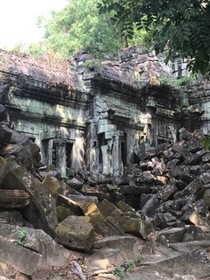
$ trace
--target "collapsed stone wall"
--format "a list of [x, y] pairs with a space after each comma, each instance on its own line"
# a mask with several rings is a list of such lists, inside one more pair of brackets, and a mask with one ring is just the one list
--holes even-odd
[[[40, 148], [26, 136], [12, 129], [8, 121], [5, 107], [0, 103], [0, 259], [6, 267], [10, 266], [29, 277], [20, 279], [43, 279], [49, 272], [54, 273], [55, 267], [60, 266], [65, 267], [71, 263], [70, 257], [72, 253], [64, 248], [91, 253], [94, 247], [93, 256], [88, 256], [89, 274], [95, 266], [95, 259], [98, 263], [99, 253], [101, 248], [102, 259], [107, 258], [111, 270], [114, 262], [106, 254], [110, 253], [120, 260], [116, 264], [120, 265], [129, 258], [135, 262], [144, 248], [150, 254], [154, 251], [156, 242], [161, 243], [172, 255], [170, 244], [176, 242], [196, 241], [209, 239], [209, 213], [210, 152], [204, 148], [202, 141], [203, 135], [199, 130], [192, 133], [183, 128], [179, 132], [179, 142], [171, 144], [166, 143], [155, 148], [134, 150], [139, 161], [134, 165], [129, 165], [126, 169], [125, 175], [120, 178], [108, 178], [100, 174], [94, 177], [87, 173], [81, 177], [77, 176], [65, 183], [61, 180], [59, 171], [53, 166], [43, 166], [40, 160]], [[115, 252], [116, 242], [120, 242], [122, 247], [119, 255], [119, 246]], [[24, 277], [21, 273], [18, 277]]]
[[[199, 131], [190, 132], [183, 128], [179, 130], [179, 141], [171, 144], [165, 143], [155, 148], [134, 150], [139, 163], [127, 165], [123, 176], [119, 179], [100, 176], [91, 177], [88, 172], [79, 177], [67, 181], [67, 184], [60, 180], [60, 173], [52, 166], [44, 166], [40, 161], [40, 148], [26, 136], [17, 132], [9, 127], [5, 107], [1, 104], [0, 109], [0, 162], [1, 166], [0, 175], [0, 191], [2, 195], [0, 201], [0, 209], [19, 209], [25, 220], [31, 223], [33, 227], [42, 229], [63, 244], [68, 247], [81, 246], [79, 244], [73, 245], [72, 240], [69, 244], [63, 234], [62, 227], [66, 216], [89, 216], [98, 234], [107, 235], [121, 234], [126, 231], [146, 239], [150, 231], [164, 229], [170, 227], [180, 227], [186, 229], [185, 225], [193, 224], [199, 227], [209, 228], [208, 218], [210, 206], [209, 202], [210, 152], [205, 149], [203, 141], [204, 135]], [[89, 250], [93, 241], [93, 235], [90, 227], [90, 235], [80, 249]], [[132, 227], [133, 222], [137, 227], [134, 233]], [[128, 218], [130, 214], [132, 218], [128, 227]], [[86, 222], [81, 217], [81, 223]], [[74, 221], [78, 223], [78, 218]], [[111, 203], [116, 204], [118, 208]]]
[[[91, 58], [87, 53], [80, 53], [74, 60], [73, 65], [79, 82], [84, 88], [67, 90], [64, 85], [46, 89], [49, 81], [35, 80], [33, 74], [33, 65], [30, 65], [31, 77], [26, 73], [19, 74], [21, 67], [13, 67], [1, 72], [0, 98], [9, 113], [9, 117], [4, 106], [0, 103], [0, 256], [0, 260], [16, 268], [24, 274], [32, 275], [32, 279], [42, 279], [35, 275], [39, 269], [44, 269], [48, 266], [67, 265], [69, 254], [59, 243], [70, 249], [89, 252], [93, 247], [97, 249], [104, 245], [106, 252], [110, 252], [107, 244], [121, 240], [124, 250], [125, 240], [135, 248], [136, 255], [142, 253], [142, 244], [131, 237], [135, 236], [140, 240], [148, 240], [152, 252], [156, 239], [169, 249], [169, 243], [209, 239], [209, 214], [210, 209], [209, 196], [210, 158], [209, 151], [204, 148], [202, 141], [204, 134], [199, 131], [190, 132], [181, 127], [185, 122], [184, 116], [190, 119], [191, 113], [181, 111], [179, 93], [166, 86], [145, 82], [147, 61], [144, 66], [144, 80], [139, 88], [139, 80], [133, 88], [130, 83], [122, 85], [125, 75], [121, 75], [120, 62], [115, 65], [115, 79], [111, 80], [113, 63], [105, 62], [106, 68], [96, 73], [95, 69], [89, 69], [83, 64]], [[61, 178], [66, 172], [66, 151], [76, 154], [74, 165], [78, 167], [68, 174], [73, 179], [65, 178], [65, 183]], [[87, 162], [92, 172], [84, 172], [84, 141], [86, 137]], [[60, 159], [57, 169], [51, 164], [55, 155]], [[199, 124], [201, 111], [192, 111]], [[108, 237], [104, 242], [95, 242], [96, 238]], [[104, 165], [108, 169], [113, 168], [116, 172], [104, 171]], [[134, 156], [126, 161], [124, 153]], [[108, 161], [110, 150], [114, 163]], [[23, 134], [13, 130], [14, 125]], [[101, 173], [121, 176], [104, 176]], [[42, 159], [40, 149], [37, 143], [41, 144]], [[18, 63], [17, 56], [12, 57]], [[129, 257], [134, 257], [133, 250]], [[43, 118], [43, 107], [46, 113]], [[124, 68], [129, 68], [129, 63]], [[14, 69], [19, 69], [15, 74]], [[112, 253], [116, 250], [110, 249]]]

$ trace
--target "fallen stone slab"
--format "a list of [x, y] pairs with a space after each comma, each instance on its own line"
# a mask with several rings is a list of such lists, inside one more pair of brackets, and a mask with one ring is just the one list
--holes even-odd
[[203, 199], [205, 203], [208, 207], [209, 209], [210, 207], [210, 188], [207, 188], [204, 193], [203, 198]]
[[[94, 200], [89, 197], [88, 196], [80, 205], [81, 208], [84, 214], [85, 215], [89, 217], [94, 227], [94, 230], [99, 234], [103, 236], [117, 235], [124, 233], [123, 229], [117, 224], [113, 222], [111, 217], [110, 216], [108, 220], [106, 215], [104, 216], [100, 210], [100, 209], [96, 203], [94, 201], [96, 200]], [[114, 211], [118, 210], [119, 211], [116, 213], [121, 213], [119, 209], [118, 209], [111, 203], [108, 200], [104, 200], [102, 203], [104, 207], [105, 205], [110, 208], [110, 212], [109, 212], [112, 216], [112, 212], [114, 215]], [[102, 209], [105, 211], [105, 208]], [[113, 212], [111, 210], [112, 208]]]
[[160, 231], [159, 236], [157, 240], [157, 243], [160, 239], [161, 241], [162, 236], [164, 236], [167, 242], [168, 243], [172, 243], [181, 242], [184, 236], [184, 234], [186, 230], [186, 228], [184, 227], [176, 227], [178, 228], [173, 228], [167, 229], [167, 228], [163, 230]]
[[152, 195], [149, 199], [144, 205], [141, 210], [141, 212], [145, 217], [146, 215], [150, 217], [151, 216], [155, 213], [157, 208], [161, 205], [161, 200], [159, 199], [157, 194], [152, 194]]
[[197, 250], [205, 250], [209, 251], [210, 247], [210, 240], [208, 239], [204, 240], [196, 240], [183, 242], [169, 243], [168, 246], [171, 249], [178, 252], [185, 253], [192, 252], [190, 251]]
[[51, 194], [52, 194], [53, 197], [57, 198], [59, 194], [63, 194], [64, 191], [62, 187], [62, 182], [60, 181], [55, 177], [48, 175], [49, 176], [45, 177], [42, 183], [43, 188], [44, 188]]
[[83, 216], [70, 216], [65, 219], [59, 224], [58, 225], [55, 230], [55, 240], [60, 244], [61, 244], [70, 249], [82, 251], [88, 251], [93, 247], [95, 238], [93, 225], [92, 224], [89, 217]]
[[187, 163], [190, 165], [194, 165], [199, 164], [202, 160], [203, 154], [204, 156], [207, 152], [207, 150], [201, 150], [197, 152], [196, 153], [191, 155], [190, 158], [187, 159]]
[[118, 216], [122, 215], [122, 212], [112, 203], [106, 199], [105, 198], [102, 202], [97, 205], [100, 211], [105, 218], [109, 216]]
[[30, 202], [30, 197], [29, 193], [23, 190], [16, 189], [12, 190], [10, 190], [0, 189], [0, 208], [19, 208], [23, 208], [29, 204]]
[[65, 248], [54, 241], [51, 236], [50, 236], [40, 229], [36, 229], [25, 227], [14, 226], [14, 225], [3, 224], [0, 228], [0, 237], [9, 240], [13, 244], [21, 248], [28, 249], [29, 253], [32, 252], [39, 254], [43, 260], [47, 265], [52, 266], [66, 266], [68, 263], [68, 259], [71, 253]]
[[201, 228], [194, 225], [186, 225], [186, 230], [182, 240], [184, 242], [186, 242], [198, 240], [208, 240], [210, 238], [210, 234], [209, 231], [206, 231]]
[[199, 178], [203, 183], [203, 184], [207, 185], [206, 184], [210, 183], [210, 170], [206, 170], [208, 171], [202, 173], [199, 177]]
[[169, 212], [165, 212], [167, 213], [157, 213], [154, 217], [153, 222], [155, 229], [159, 230], [168, 227], [175, 227], [180, 226], [180, 221], [179, 221]]
[[88, 273], [90, 274], [97, 270], [114, 268], [115, 266], [119, 266], [124, 263], [129, 261], [135, 263], [141, 255], [143, 249], [148, 246], [147, 242], [133, 236], [128, 235], [124, 236], [113, 236], [105, 238], [99, 241], [95, 242], [94, 249], [95, 247], [95, 252], [91, 256], [87, 257], [86, 262], [88, 269]]
[[0, 261], [4, 262], [10, 265], [11, 265], [19, 271], [23, 273], [28, 275], [32, 275], [35, 271], [40, 269], [45, 270], [47, 275], [47, 271], [49, 268], [47, 264], [39, 253], [29, 250], [20, 245], [20, 246], [15, 244], [15, 241], [11, 242], [13, 241], [8, 240], [8, 238], [4, 238], [0, 235]]
[[210, 162], [210, 152], [206, 152], [207, 153], [202, 156], [202, 162], [205, 163]]
[[191, 159], [192, 153], [187, 150], [184, 146], [184, 141], [182, 141], [184, 140], [180, 141], [172, 145], [172, 150], [177, 153], [178, 153], [187, 161]]
[[84, 182], [81, 181], [76, 178], [73, 178], [69, 180], [68, 179], [67, 183], [70, 187], [78, 191], [79, 191], [81, 190], [84, 183]]
[[1, 187], [12, 190], [13, 188], [17, 188], [26, 191], [30, 196], [30, 203], [24, 208], [22, 213], [25, 218], [36, 228], [40, 228], [44, 230], [53, 237], [53, 232], [57, 224], [56, 207], [56, 201], [54, 197], [49, 193], [47, 189], [42, 186], [41, 182], [30, 173], [22, 166], [18, 164], [16, 160], [12, 159], [9, 161], [6, 161], [6, 167], [10, 161], [12, 161], [11, 167], [8, 167], [8, 171], [4, 177]]
[[171, 198], [176, 191], [177, 191], [177, 187], [176, 186], [175, 181], [171, 180], [168, 185], [166, 185], [162, 187], [161, 188], [158, 192], [157, 195], [158, 199], [160, 199], [164, 201], [165, 201]]
[[[209, 279], [210, 266], [210, 262], [206, 251], [202, 249], [194, 249], [191, 247], [192, 251], [183, 252], [180, 250], [177, 254], [177, 250], [171, 250], [171, 248], [168, 248], [168, 251], [171, 251], [170, 256], [164, 259], [161, 256], [155, 260], [150, 262], [150, 259], [144, 259], [143, 255], [143, 261], [137, 265], [134, 271], [130, 271], [124, 275], [128, 280], [149, 279], [147, 280], [154, 279], [172, 280], [183, 279], [188, 280], [205, 279]], [[179, 249], [182, 246], [179, 242]], [[187, 246], [187, 243], [184, 244]], [[176, 254], [173, 253], [176, 252]]]
[[182, 191], [176, 192], [176, 194], [174, 196], [175, 200], [177, 198], [185, 197], [184, 196], [193, 194], [193, 195], [197, 193], [200, 189], [202, 189], [204, 184], [203, 183], [199, 178], [197, 178], [194, 180], [185, 187]]
[[24, 165], [27, 170], [31, 170], [33, 167], [33, 158], [31, 150], [31, 140], [24, 134], [19, 133], [14, 130], [9, 128], [6, 126], [4, 126], [4, 131], [8, 133], [8, 134], [11, 133], [11, 136], [10, 141], [7, 142], [5, 147], [0, 151], [0, 155], [2, 155], [7, 156], [11, 154], [16, 156], [19, 161]]
[[118, 209], [121, 211], [122, 211], [122, 213], [132, 214], [136, 215], [136, 210], [132, 207], [123, 201], [121, 199], [117, 204]]
[[180, 142], [182, 140], [191, 140], [193, 137], [192, 133], [191, 133], [184, 127], [183, 127], [179, 129], [179, 138]]
[[153, 225], [147, 222], [143, 219], [139, 217], [129, 217], [128, 215], [124, 215], [122, 216], [112, 216], [111, 219], [113, 223], [119, 224], [119, 225], [123, 230], [124, 232], [141, 238], [146, 239], [150, 232], [151, 233], [153, 230]]
[[58, 223], [59, 223], [69, 216], [71, 215], [75, 215], [75, 214], [70, 208], [60, 205], [59, 204], [56, 208]]
[[0, 211], [0, 228], [2, 224], [9, 224], [15, 226], [23, 226], [24, 222], [24, 220], [20, 212], [15, 210], [11, 210], [13, 211]]
[[119, 235], [115, 236], [105, 237], [97, 241], [95, 241], [94, 245], [94, 249], [107, 248], [115, 248], [123, 250], [124, 249], [126, 250], [127, 248], [130, 249], [134, 250], [137, 253], [143, 250], [143, 247], [147, 246], [145, 241], [134, 236], [127, 234], [128, 235], [118, 236]]

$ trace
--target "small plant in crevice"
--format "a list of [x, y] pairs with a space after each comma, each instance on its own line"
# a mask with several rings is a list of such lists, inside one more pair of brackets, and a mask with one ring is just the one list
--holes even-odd
[[84, 66], [88, 68], [89, 70], [93, 71], [97, 69], [100, 69], [101, 65], [101, 64], [100, 60], [96, 59], [92, 60], [88, 60], [84, 62]]
[[117, 267], [113, 270], [112, 274], [117, 275], [120, 279], [124, 279], [125, 275], [125, 273], [131, 270], [135, 267], [135, 263], [132, 261], [128, 261], [126, 262], [121, 265]]
[[206, 135], [203, 139], [201, 139], [202, 144], [204, 145], [205, 149], [210, 150], [210, 135]]
[[184, 76], [178, 79], [174, 77], [175, 78], [167, 77], [161, 77], [159, 80], [160, 84], [165, 85], [163, 84], [174, 87], [178, 89], [185, 88], [190, 88], [197, 81], [196, 77], [191, 75], [192, 76]]
[[144, 259], [142, 256], [140, 256], [136, 259], [135, 264], [137, 265], [141, 265]]
[[128, 261], [124, 263], [123, 262], [122, 266], [125, 272], [129, 271], [134, 268], [135, 265], [133, 261]]
[[17, 237], [15, 243], [15, 245], [23, 245], [23, 243], [27, 235], [27, 231], [23, 228], [21, 228], [18, 230]]
[[125, 275], [125, 273], [122, 267], [120, 266], [121, 267], [117, 267], [112, 271], [112, 275], [113, 274], [117, 276], [121, 279], [124, 279]]

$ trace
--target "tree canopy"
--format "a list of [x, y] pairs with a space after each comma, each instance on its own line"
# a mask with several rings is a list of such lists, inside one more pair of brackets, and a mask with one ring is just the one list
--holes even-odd
[[98, 0], [98, 6], [100, 14], [113, 13], [112, 19], [116, 25], [120, 25], [124, 34], [131, 38], [133, 37], [135, 28], [147, 30], [149, 35], [150, 43], [154, 48], [157, 53], [161, 53], [165, 52], [167, 61], [177, 56], [178, 55], [184, 58], [188, 58], [189, 62], [188, 67], [194, 72], [208, 73], [210, 70], [210, 0]]
[[32, 44], [27, 51], [32, 54], [39, 55], [45, 53], [58, 54], [63, 58], [68, 58], [80, 50], [85, 50], [90, 52], [97, 58], [108, 58], [106, 57], [114, 58], [118, 53], [119, 49], [128, 46], [128, 44], [132, 44], [142, 45], [146, 35], [145, 31], [134, 30], [134, 35], [131, 40], [123, 31], [120, 24], [114, 25], [111, 19], [114, 14], [114, 12], [103, 14], [99, 14], [97, 7], [97, 1], [93, 0], [71, 0], [64, 9], [58, 12], [52, 12], [51, 17], [49, 18], [39, 17], [39, 26], [43, 28], [45, 33], [43, 41], [36, 44]]
[[[119, 48], [122, 47], [124, 39], [122, 35], [119, 31], [119, 26], [116, 28], [110, 20], [110, 14], [103, 14], [99, 15], [97, 7], [97, 1], [93, 0], [71, 0], [65, 8], [58, 12], [52, 12], [51, 18], [39, 18], [39, 24], [44, 28], [45, 34], [44, 39], [45, 43], [44, 44], [47, 49], [55, 52], [59, 52], [65, 58], [70, 56], [81, 50], [89, 51], [97, 56], [116, 55]], [[36, 46], [31, 46], [31, 51], [36, 53], [37, 49]]]

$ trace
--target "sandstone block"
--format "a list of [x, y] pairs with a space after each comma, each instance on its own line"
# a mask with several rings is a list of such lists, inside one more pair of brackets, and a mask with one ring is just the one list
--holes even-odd
[[59, 194], [62, 194], [63, 192], [61, 181], [60, 181], [56, 178], [52, 176], [48, 176], [43, 180], [42, 184], [43, 188], [45, 188], [53, 197], [57, 198]]
[[33, 273], [40, 269], [47, 269], [48, 271], [49, 266], [66, 266], [68, 263], [68, 258], [70, 254], [67, 249], [60, 245], [55, 242], [51, 237], [41, 230], [31, 229], [33, 228], [20, 227], [12, 225], [7, 225], [5, 224], [0, 226], [0, 259], [18, 269], [19, 271], [28, 275], [33, 275]]
[[166, 238], [167, 242], [172, 243], [174, 243], [181, 242], [183, 238], [185, 231], [186, 231], [185, 227], [176, 227], [178, 228], [173, 228], [161, 230], [160, 233], [159, 237], [157, 241], [159, 241], [160, 238], [161, 240], [161, 236], [164, 236]]
[[55, 237], [57, 242], [63, 245], [68, 248], [76, 250], [87, 251], [88, 251], [93, 247], [94, 241], [95, 239], [93, 226], [91, 222], [90, 223], [90, 218], [85, 216], [69, 216], [58, 225], [55, 230], [56, 237]]
[[119, 224], [122, 229], [123, 229], [125, 233], [128, 233], [141, 238], [146, 239], [146, 238], [148, 235], [153, 229], [152, 225], [146, 222], [142, 219], [140, 217], [132, 218], [134, 217], [124, 216], [114, 216], [111, 218], [113, 222]]
[[[123, 232], [123, 230], [118, 226], [114, 223], [113, 224], [112, 218], [110, 219], [106, 219], [107, 216], [104, 216], [96, 204], [92, 199], [88, 198], [86, 198], [85, 202], [81, 205], [80, 206], [86, 216], [90, 217], [90, 219], [94, 227], [95, 231], [103, 236], [107, 236], [119, 234]], [[111, 203], [106, 200], [106, 203], [113, 209], [117, 208]], [[102, 204], [104, 202], [103, 200]], [[110, 214], [111, 216], [111, 211]]]
[[3, 261], [8, 264], [11, 265], [19, 271], [23, 273], [28, 275], [32, 275], [37, 270], [41, 268], [42, 269], [47, 269], [47, 265], [40, 254], [36, 252], [27, 249], [22, 246], [19, 246], [15, 245], [15, 242], [12, 242], [7, 239], [0, 236], [0, 260]]
[[58, 222], [60, 222], [64, 220], [66, 218], [71, 215], [75, 215], [74, 214], [73, 210], [72, 212], [70, 208], [62, 206], [63, 205], [60, 205], [56, 207], [57, 212], [57, 216]]
[[24, 167], [19, 165], [14, 159], [10, 168], [7, 172], [2, 183], [2, 188], [10, 190], [16, 189], [23, 190], [30, 194], [30, 203], [23, 209], [23, 213], [27, 220], [37, 228], [42, 228], [48, 233], [52, 235], [55, 227], [57, 223], [56, 206], [56, 202], [54, 197], [43, 187], [40, 181], [31, 175]]
[[105, 199], [100, 203], [99, 202], [98, 207], [103, 216], [103, 217], [112, 216], [118, 216], [122, 214], [122, 213], [116, 206], [106, 199]]

